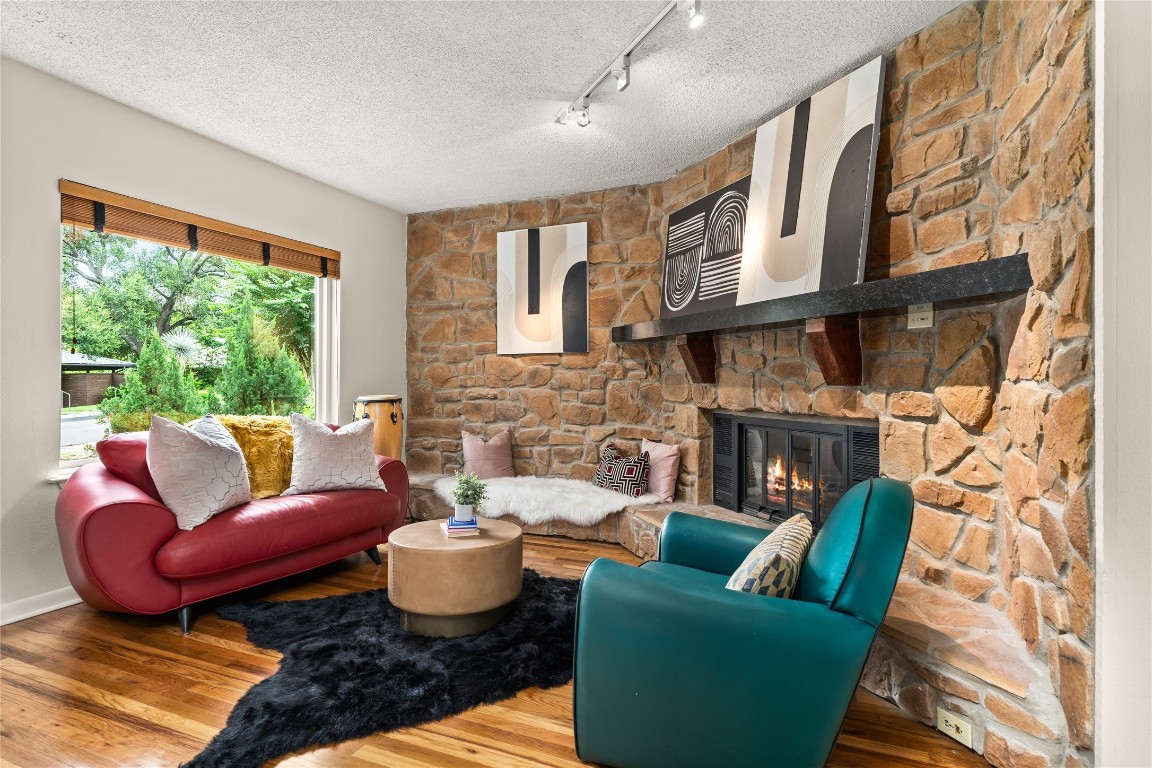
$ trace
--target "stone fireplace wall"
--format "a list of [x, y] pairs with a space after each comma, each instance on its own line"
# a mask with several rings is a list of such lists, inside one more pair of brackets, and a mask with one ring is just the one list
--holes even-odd
[[[877, 646], [864, 683], [927, 722], [938, 704], [974, 718], [975, 748], [999, 766], [1079, 766], [1093, 763], [1094, 573], [1090, 506], [1093, 384], [1091, 308], [1093, 155], [1091, 4], [1070, 2], [967, 3], [898, 46], [888, 65], [867, 274], [874, 279], [1028, 251], [1035, 288], [1014, 301], [938, 312], [933, 329], [908, 330], [902, 315], [862, 321], [865, 373], [862, 387], [826, 386], [799, 327], [717, 335], [718, 383], [693, 385], [671, 343], [614, 345], [610, 327], [657, 317], [666, 215], [750, 172], [755, 138], [747, 136], [663, 183], [412, 215], [408, 243], [408, 462], [413, 471], [448, 472], [461, 465], [460, 430], [487, 435], [512, 427], [517, 473], [590, 478], [601, 446], [610, 439], [634, 451], [643, 437], [682, 445], [684, 460], [676, 498], [701, 504], [711, 501], [710, 408], [876, 420], [881, 430], [881, 473], [911, 483], [918, 504], [900, 593], [906, 612], [960, 628], [956, 637], [920, 639], [892, 631]], [[589, 227], [590, 350], [587, 354], [495, 356], [495, 232], [585, 220]]]

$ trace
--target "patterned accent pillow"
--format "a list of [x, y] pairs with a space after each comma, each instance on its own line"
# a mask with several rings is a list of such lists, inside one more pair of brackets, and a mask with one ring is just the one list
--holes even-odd
[[250, 485], [243, 453], [234, 437], [213, 416], [205, 416], [190, 428], [153, 414], [147, 442], [146, 457], [148, 468], [163, 502], [176, 517], [178, 529], [191, 530], [221, 512], [251, 500]]
[[801, 567], [813, 537], [812, 524], [804, 514], [797, 514], [779, 526], [751, 551], [726, 584], [726, 589], [756, 593], [762, 595], [789, 598], [800, 575]]
[[601, 459], [593, 479], [594, 484], [600, 487], [607, 487], [607, 481], [609, 470], [613, 462], [624, 457], [616, 448], [614, 443], [608, 443], [603, 450], [601, 455]]
[[616, 452], [614, 456], [609, 455], [606, 448], [601, 464], [603, 471], [603, 483], [594, 481], [597, 485], [633, 497], [638, 497], [647, 492], [650, 459], [649, 454], [645, 452], [636, 457], [625, 457]]
[[287, 495], [346, 489], [368, 489], [387, 490], [377, 469], [373, 447], [374, 423], [368, 419], [358, 420], [333, 432], [329, 427], [297, 413], [290, 413], [294, 450], [291, 475], [291, 484], [282, 494]]

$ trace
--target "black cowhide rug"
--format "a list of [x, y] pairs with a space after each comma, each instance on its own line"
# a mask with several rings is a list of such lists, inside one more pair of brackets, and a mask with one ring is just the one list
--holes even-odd
[[321, 746], [442, 719], [481, 704], [499, 702], [530, 686], [552, 687], [571, 679], [575, 604], [579, 581], [541, 576], [525, 568], [523, 588], [507, 618], [487, 632], [460, 638], [429, 638], [408, 634], [400, 627], [400, 614], [381, 590], [317, 599], [285, 602], [245, 602], [221, 607], [218, 616], [243, 623], [250, 643], [283, 653], [278, 672], [246, 692], [229, 716], [226, 727], [185, 768], [260, 768], [265, 762], [311, 746]]

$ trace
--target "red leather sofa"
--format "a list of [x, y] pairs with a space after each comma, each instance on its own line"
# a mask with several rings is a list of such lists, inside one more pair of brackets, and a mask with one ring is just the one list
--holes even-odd
[[63, 486], [56, 505], [56, 522], [63, 557], [70, 582], [85, 602], [98, 609], [141, 614], [158, 614], [177, 609], [182, 631], [190, 631], [192, 604], [320, 566], [363, 550], [379, 565], [378, 547], [404, 520], [409, 498], [409, 479], [404, 463], [391, 458], [377, 457], [380, 474], [388, 490], [346, 490], [259, 499], [220, 513], [190, 532], [177, 529], [175, 516], [164, 506], [146, 465], [147, 432], [116, 435], [96, 445], [101, 462], [81, 466]]

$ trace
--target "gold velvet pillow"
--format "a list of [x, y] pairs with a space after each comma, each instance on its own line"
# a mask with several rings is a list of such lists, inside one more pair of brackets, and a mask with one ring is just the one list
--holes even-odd
[[278, 496], [290, 485], [293, 456], [293, 435], [288, 417], [266, 416], [241, 416], [225, 415], [215, 417], [233, 436], [239, 444], [247, 465], [252, 499], [259, 499]]

